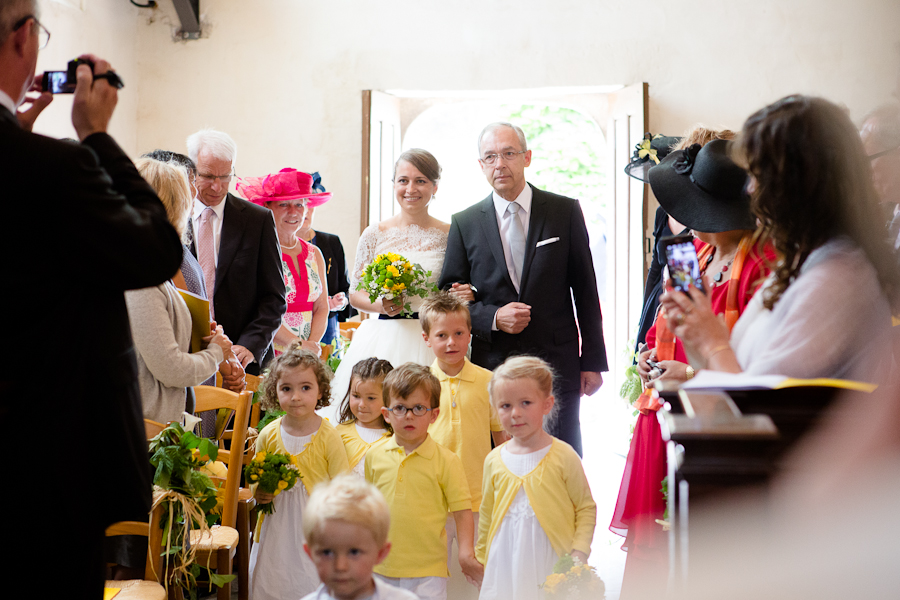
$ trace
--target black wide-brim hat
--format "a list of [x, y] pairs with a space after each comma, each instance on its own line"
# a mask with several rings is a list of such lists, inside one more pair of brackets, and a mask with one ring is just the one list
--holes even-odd
[[729, 142], [725, 140], [715, 140], [701, 147], [697, 143], [686, 149], [672, 152], [659, 164], [648, 170], [649, 182], [655, 196], [666, 213], [685, 226], [698, 232], [715, 233], [734, 230], [756, 230], [756, 219], [750, 211], [750, 199], [746, 192], [747, 173], [730, 158], [728, 152]]

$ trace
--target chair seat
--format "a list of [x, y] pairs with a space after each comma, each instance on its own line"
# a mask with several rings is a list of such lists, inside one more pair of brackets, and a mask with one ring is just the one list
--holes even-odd
[[204, 535], [201, 540], [200, 530], [190, 530], [190, 544], [199, 551], [215, 551], [225, 548], [236, 548], [239, 540], [239, 535], [236, 529], [229, 527], [214, 525], [210, 530], [210, 534]]
[[105, 582], [105, 587], [110, 588], [118, 588], [122, 590], [115, 596], [116, 600], [166, 600], [167, 596], [165, 588], [155, 581], [135, 580], [109, 580]]

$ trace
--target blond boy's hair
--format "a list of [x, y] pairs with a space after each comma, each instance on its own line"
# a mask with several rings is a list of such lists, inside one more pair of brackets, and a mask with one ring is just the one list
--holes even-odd
[[355, 474], [345, 473], [329, 481], [318, 484], [312, 492], [302, 517], [303, 533], [310, 544], [328, 543], [321, 539], [321, 530], [327, 521], [335, 520], [360, 526], [370, 531], [376, 543], [380, 547], [386, 543], [390, 524], [390, 510], [381, 492], [374, 486]]
[[419, 310], [419, 319], [422, 329], [426, 336], [430, 334], [433, 320], [439, 316], [453, 314], [458, 314], [463, 315], [470, 333], [472, 328], [471, 317], [470, 313], [467, 307], [467, 302], [459, 299], [454, 295], [447, 291], [442, 291], [430, 296], [422, 305]]
[[408, 362], [393, 370], [385, 378], [382, 385], [384, 406], [390, 407], [391, 397], [406, 399], [419, 388], [423, 389], [430, 398], [431, 409], [439, 408], [440, 404], [441, 388], [440, 382], [431, 372], [430, 368], [412, 362]]

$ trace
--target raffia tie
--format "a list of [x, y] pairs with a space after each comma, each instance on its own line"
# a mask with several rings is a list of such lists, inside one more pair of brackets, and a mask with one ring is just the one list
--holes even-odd
[[[188, 579], [190, 566], [194, 563], [196, 552], [196, 544], [189, 544], [191, 523], [198, 523], [201, 536], [211, 535], [210, 529], [206, 521], [205, 514], [194, 499], [184, 494], [154, 486], [152, 511], [165, 501], [168, 505], [169, 528], [167, 537], [164, 541], [165, 549], [165, 557], [164, 570], [167, 574], [164, 584], [167, 594], [169, 579], [168, 573], [175, 523], [175, 505], [180, 504], [184, 518], [184, 523], [182, 527], [182, 549], [179, 553], [181, 560], [176, 562], [172, 569], [171, 580]], [[185, 552], [184, 545], [189, 545], [189, 549]], [[160, 574], [153, 573], [158, 579]], [[152, 551], [149, 547], [148, 537], [148, 551]], [[207, 566], [209, 570], [209, 559]]]

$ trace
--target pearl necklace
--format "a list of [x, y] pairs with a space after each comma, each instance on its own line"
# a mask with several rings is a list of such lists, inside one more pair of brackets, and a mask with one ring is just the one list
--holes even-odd
[[293, 245], [289, 246], [285, 244], [281, 243], [279, 239], [280, 246], [285, 249], [289, 250], [294, 249], [299, 241], [299, 238], [295, 238]]

